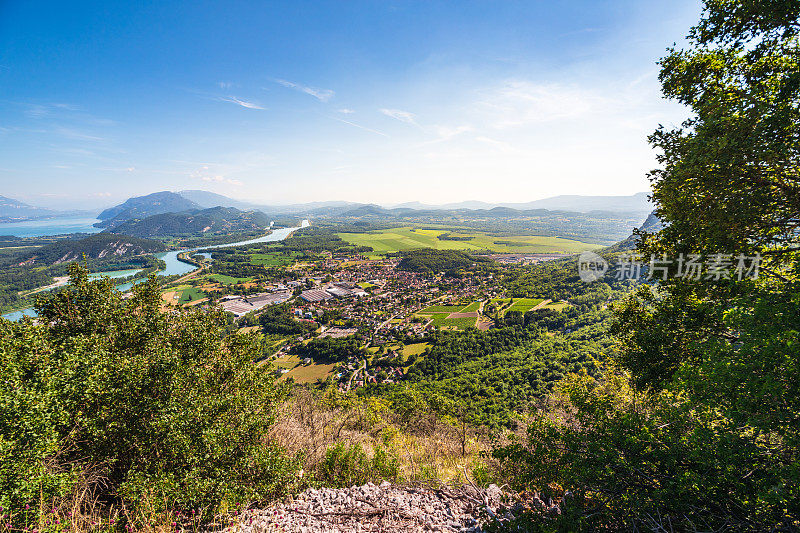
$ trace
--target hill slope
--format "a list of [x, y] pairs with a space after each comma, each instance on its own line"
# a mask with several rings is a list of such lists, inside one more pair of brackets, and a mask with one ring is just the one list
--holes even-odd
[[96, 217], [102, 221], [94, 225], [98, 227], [114, 227], [125, 221], [135, 219], [142, 219], [154, 215], [165, 213], [172, 213], [198, 209], [202, 207], [192, 201], [187, 199], [180, 195], [169, 191], [163, 191], [139, 197], [134, 197], [121, 204], [103, 211]]
[[160, 242], [123, 235], [104, 233], [99, 233], [83, 239], [75, 240], [62, 240], [30, 252], [22, 256], [25, 261], [32, 260], [33, 263], [51, 265], [73, 261], [82, 260], [85, 254], [87, 259], [105, 259], [129, 257], [149, 253], [165, 251], [166, 247]]
[[237, 231], [266, 229], [269, 225], [270, 220], [265, 214], [259, 211], [241, 211], [235, 208], [215, 207], [210, 209], [176, 213], [164, 213], [151, 216], [138, 220], [131, 220], [123, 222], [106, 231], [145, 238], [164, 237], [201, 233], [208, 234], [213, 234]]

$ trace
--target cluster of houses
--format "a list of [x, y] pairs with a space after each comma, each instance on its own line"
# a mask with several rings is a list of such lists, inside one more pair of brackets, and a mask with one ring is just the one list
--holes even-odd
[[570, 254], [547, 253], [539, 254], [491, 254], [488, 256], [500, 264], [518, 264], [525, 265], [536, 264], [541, 262], [558, 260], [569, 256]]

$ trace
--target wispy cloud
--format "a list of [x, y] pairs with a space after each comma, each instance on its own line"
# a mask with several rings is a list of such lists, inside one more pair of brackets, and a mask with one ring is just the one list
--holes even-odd
[[500, 129], [530, 124], [581, 118], [606, 110], [613, 102], [598, 92], [579, 87], [556, 84], [542, 84], [528, 81], [510, 80], [493, 89], [479, 105], [491, 116], [492, 127]]
[[333, 90], [323, 89], [307, 86], [297, 83], [282, 79], [275, 79], [276, 82], [285, 87], [294, 89], [312, 96], [323, 102], [327, 102], [334, 97], [335, 93]]
[[407, 111], [400, 110], [396, 109], [391, 109], [383, 108], [379, 111], [387, 116], [405, 123], [414, 124], [416, 125], [416, 118], [414, 114]]
[[90, 141], [100, 142], [107, 140], [101, 137], [85, 133], [81, 131], [71, 128], [60, 127], [56, 127], [54, 131], [58, 134], [64, 137], [75, 140]]
[[382, 132], [360, 125], [350, 121], [335, 117], [329, 117], [335, 120], [347, 124], [366, 131], [385, 137], [389, 137], [388, 135]]
[[219, 183], [223, 183], [236, 186], [240, 186], [244, 183], [237, 179], [227, 177], [227, 176], [213, 172], [208, 165], [204, 165], [198, 169], [191, 172], [190, 177], [194, 179], [198, 179], [205, 182]]
[[522, 153], [521, 151], [515, 148], [509, 144], [505, 142], [492, 138], [484, 136], [476, 136], [475, 140], [493, 147], [494, 148], [503, 153], [509, 154], [512, 153]]
[[352, 109], [348, 108], [341, 108], [337, 110], [339, 113], [348, 114], [352, 114], [356, 112]]
[[222, 101], [232, 103], [249, 109], [264, 110], [265, 108], [253, 102], [242, 100], [233, 96], [227, 97], [220, 97], [219, 100]]
[[217, 85], [223, 90], [232, 88], [234, 85], [233, 83], [229, 82], [220, 81]]
[[59, 110], [72, 111], [78, 111], [78, 107], [71, 104], [63, 103], [36, 103], [32, 104], [23, 104], [27, 107], [26, 114], [33, 118], [40, 118], [51, 115], [53, 111]]
[[97, 169], [99, 170], [111, 172], [133, 172], [137, 169], [136, 168], [132, 166], [128, 166], [130, 167], [110, 167]]
[[436, 140], [431, 142], [444, 142], [464, 133], [474, 131], [474, 128], [469, 125], [454, 126], [433, 125], [433, 130], [437, 136]]

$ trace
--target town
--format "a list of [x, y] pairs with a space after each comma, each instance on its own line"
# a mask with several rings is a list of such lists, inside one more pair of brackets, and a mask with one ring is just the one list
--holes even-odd
[[[410, 367], [427, 349], [426, 337], [436, 331], [455, 331], [470, 328], [489, 330], [509, 312], [526, 312], [539, 309], [559, 310], [569, 303], [529, 298], [509, 298], [499, 281], [504, 268], [523, 262], [527, 264], [562, 259], [568, 254], [493, 254], [487, 257], [486, 268], [460, 270], [457, 275], [438, 272], [416, 272], [401, 268], [401, 257], [371, 257], [357, 252], [341, 256], [324, 250], [312, 260], [295, 258], [283, 265], [269, 278], [257, 275], [239, 279], [210, 273], [214, 260], [201, 258], [200, 268], [177, 282], [177, 286], [164, 289], [165, 306], [209, 309], [217, 304], [233, 317], [233, 323], [240, 331], [265, 333], [271, 345], [262, 362], [273, 366], [278, 377], [302, 383], [332, 381], [340, 391], [347, 391], [378, 383], [393, 383], [403, 380]], [[235, 254], [228, 259], [242, 260], [242, 256]]]

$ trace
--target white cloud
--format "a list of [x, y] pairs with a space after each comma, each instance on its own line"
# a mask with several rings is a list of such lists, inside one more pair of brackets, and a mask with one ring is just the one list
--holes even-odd
[[414, 114], [406, 111], [395, 109], [380, 108], [380, 112], [385, 115], [405, 123], [414, 124], [416, 125], [416, 118]]
[[198, 169], [191, 172], [190, 177], [194, 179], [198, 179], [205, 182], [218, 183], [222, 183], [237, 186], [243, 185], [243, 182], [237, 179], [227, 177], [227, 176], [212, 171], [208, 165], [204, 165]]
[[336, 93], [332, 90], [315, 88], [286, 80], [282, 79], [277, 79], [276, 82], [286, 87], [294, 89], [312, 96], [323, 102], [328, 102]]
[[336, 110], [340, 113], [347, 114], [352, 114], [356, 112], [352, 109], [348, 108], [343, 108]]
[[220, 101], [230, 102], [249, 109], [264, 110], [265, 108], [255, 103], [239, 99], [235, 97], [232, 96], [228, 97], [219, 97]]

